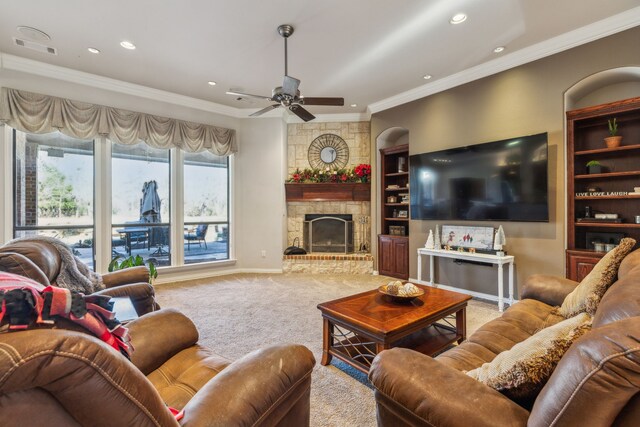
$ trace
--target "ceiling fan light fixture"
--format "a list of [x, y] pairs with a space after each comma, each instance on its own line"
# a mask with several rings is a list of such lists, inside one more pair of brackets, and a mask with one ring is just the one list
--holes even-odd
[[294, 28], [290, 25], [281, 25], [276, 29], [284, 41], [284, 76], [282, 85], [273, 88], [271, 96], [267, 96], [244, 93], [239, 91], [232, 90], [226, 91], [227, 94], [239, 97], [238, 100], [245, 97], [262, 99], [275, 103], [267, 107], [257, 111], [249, 116], [254, 117], [259, 116], [273, 109], [280, 107], [286, 108], [305, 122], [315, 119], [315, 116], [305, 109], [302, 105], [325, 106], [344, 106], [344, 99], [336, 97], [305, 97], [301, 95], [299, 90], [300, 80], [293, 77], [288, 74], [288, 66], [287, 39], [294, 33]]
[[463, 13], [458, 13], [451, 18], [449, 22], [454, 25], [462, 23], [467, 20], [467, 15]]

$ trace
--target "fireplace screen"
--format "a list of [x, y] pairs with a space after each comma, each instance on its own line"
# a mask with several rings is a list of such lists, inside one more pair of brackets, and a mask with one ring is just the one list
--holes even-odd
[[351, 253], [354, 251], [354, 235], [352, 215], [348, 214], [307, 214], [305, 217], [303, 233], [304, 247], [308, 253], [318, 252]]

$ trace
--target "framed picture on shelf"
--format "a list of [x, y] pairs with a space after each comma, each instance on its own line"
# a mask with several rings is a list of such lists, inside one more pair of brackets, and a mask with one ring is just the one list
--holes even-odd
[[408, 218], [408, 211], [403, 210], [399, 210], [398, 213], [398, 218]]
[[474, 248], [478, 250], [493, 250], [494, 233], [495, 231], [493, 227], [463, 226], [443, 225], [441, 235], [441, 244], [444, 246], [448, 246], [456, 248]]
[[403, 203], [408, 204], [409, 202], [409, 194], [407, 193], [401, 193], [397, 195], [400, 197], [400, 203]]
[[389, 226], [389, 234], [391, 235], [395, 235], [404, 236], [405, 234], [405, 230], [406, 230], [405, 226]]
[[395, 196], [387, 196], [386, 202], [389, 203], [397, 203], [397, 197]]

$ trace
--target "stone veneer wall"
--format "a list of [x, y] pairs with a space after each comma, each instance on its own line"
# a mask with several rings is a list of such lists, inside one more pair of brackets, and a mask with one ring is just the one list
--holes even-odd
[[[371, 164], [370, 155], [370, 122], [338, 122], [316, 123], [297, 123], [288, 125], [287, 154], [288, 179], [297, 168], [301, 169], [310, 168], [308, 160], [308, 150], [312, 141], [319, 136], [328, 133], [338, 135], [345, 141], [349, 148], [349, 160], [346, 167], [351, 168], [362, 163]], [[301, 246], [303, 242], [303, 227], [304, 215], [312, 213], [329, 214], [352, 214], [354, 223], [354, 246], [357, 251], [362, 241], [362, 226], [358, 223], [358, 219], [363, 216], [367, 219], [366, 230], [367, 242], [370, 248], [371, 243], [368, 238], [371, 225], [371, 202], [346, 202], [328, 201], [326, 202], [287, 202], [287, 237], [288, 245], [291, 245], [295, 237], [299, 237]]]

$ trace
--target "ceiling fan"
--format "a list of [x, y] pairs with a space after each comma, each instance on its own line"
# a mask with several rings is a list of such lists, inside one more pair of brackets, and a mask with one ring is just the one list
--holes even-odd
[[278, 33], [284, 38], [284, 49], [285, 73], [282, 86], [274, 88], [271, 97], [231, 91], [227, 91], [226, 94], [243, 97], [249, 97], [267, 100], [275, 103], [250, 115], [252, 117], [259, 116], [265, 113], [281, 106], [288, 109], [306, 122], [314, 119], [316, 117], [305, 109], [303, 105], [339, 106], [344, 106], [344, 99], [333, 97], [303, 97], [298, 89], [301, 81], [288, 75], [287, 58], [287, 39], [294, 33], [294, 28], [290, 25], [280, 25], [277, 29]]

